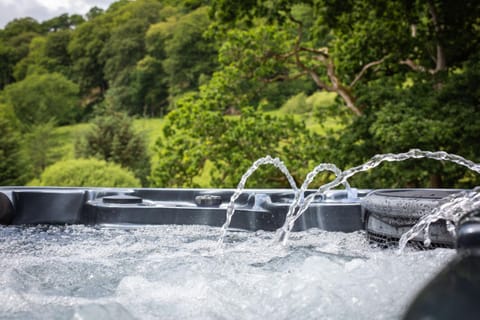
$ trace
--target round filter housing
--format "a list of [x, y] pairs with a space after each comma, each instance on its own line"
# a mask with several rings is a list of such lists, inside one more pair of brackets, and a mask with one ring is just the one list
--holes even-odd
[[[455, 189], [383, 189], [374, 191], [365, 197], [362, 202], [362, 206], [365, 214], [365, 228], [370, 241], [386, 246], [397, 245], [400, 237], [418, 222], [421, 217], [432, 212], [432, 210], [438, 206], [441, 199], [453, 194], [462, 191]], [[430, 238], [432, 242], [431, 247], [452, 247], [454, 244], [454, 240], [451, 234], [447, 231], [445, 221], [440, 221], [430, 225]], [[423, 243], [424, 237], [420, 234], [413, 243], [420, 248], [424, 248]]]

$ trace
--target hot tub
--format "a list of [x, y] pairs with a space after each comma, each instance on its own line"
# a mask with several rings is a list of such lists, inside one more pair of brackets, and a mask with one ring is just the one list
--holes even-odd
[[[459, 319], [477, 315], [476, 297], [480, 296], [479, 263], [480, 259], [479, 214], [473, 213], [465, 217], [453, 238], [442, 229], [442, 237], [432, 239], [436, 250], [408, 249], [402, 256], [385, 243], [398, 241], [402, 230], [419, 220], [418, 211], [396, 211], [399, 207], [412, 209], [411, 202], [424, 206], [442, 195], [442, 190], [358, 190], [354, 193], [336, 189], [318, 197], [295, 223], [294, 232], [286, 248], [275, 242], [275, 231], [282, 226], [294, 195], [290, 190], [260, 189], [244, 191], [235, 203], [235, 212], [223, 250], [217, 247], [219, 228], [224, 223], [226, 209], [234, 190], [214, 189], [157, 189], [1, 187], [0, 194], [0, 265], [2, 272], [0, 279], [0, 318], [29, 319], [55, 318], [60, 319], [158, 319], [236, 318], [253, 319], [263, 317], [309, 319], [315, 318], [370, 319], [400, 318], [411, 319], [430, 317], [439, 319], [452, 317], [451, 309]], [[400, 198], [385, 202], [385, 196]]]

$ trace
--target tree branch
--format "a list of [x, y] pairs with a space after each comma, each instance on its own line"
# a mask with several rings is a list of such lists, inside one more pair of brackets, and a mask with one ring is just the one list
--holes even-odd
[[[328, 54], [328, 48], [315, 49], [311, 48], [301, 47], [301, 43], [303, 34], [303, 26], [302, 22], [296, 19], [290, 14], [289, 17], [294, 23], [298, 24], [297, 37], [293, 50], [296, 65], [306, 73], [308, 73], [315, 83], [318, 88], [331, 92], [334, 92], [341, 96], [345, 102], [346, 106], [358, 116], [361, 116], [362, 113], [355, 104], [355, 98], [352, 94], [349, 88], [342, 85], [335, 73], [335, 66], [332, 58]], [[308, 67], [301, 61], [300, 56], [301, 52], [315, 53], [315, 58], [324, 64], [327, 69], [327, 75], [332, 85], [328, 85], [326, 82], [322, 81], [319, 75], [313, 69]]]
[[324, 82], [323, 82], [315, 71], [311, 70], [308, 70], [304, 65], [304, 67], [313, 80], [317, 86], [318, 88], [323, 89], [327, 91], [331, 92], [335, 91], [334, 88], [328, 85]]
[[278, 81], [289, 80], [294, 80], [299, 78], [308, 74], [307, 70], [303, 72], [293, 75], [285, 75], [283, 74], [275, 76], [275, 77], [263, 79], [261, 81], [265, 83], [270, 83]]
[[398, 62], [401, 64], [406, 65], [412, 69], [413, 71], [420, 72], [427, 72], [431, 74], [435, 74], [435, 70], [429, 69], [427, 69], [424, 67], [415, 63], [414, 61], [410, 59], [405, 59], [407, 60], [402, 60]]
[[365, 65], [364, 66], [360, 72], [356, 75], [355, 79], [351, 82], [350, 87], [351, 88], [362, 78], [368, 69], [375, 66], [383, 63], [387, 57], [386, 56], [379, 60], [373, 61]]
[[310, 52], [310, 53], [314, 53], [318, 55], [320, 55], [326, 58], [328, 58], [329, 57], [328, 52], [328, 48], [312, 49], [314, 48], [299, 47], [299, 51]]

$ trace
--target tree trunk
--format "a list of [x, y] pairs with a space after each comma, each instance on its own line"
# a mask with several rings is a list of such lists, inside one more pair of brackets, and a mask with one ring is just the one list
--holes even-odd
[[441, 188], [443, 184], [441, 175], [439, 174], [431, 174], [430, 177], [430, 181], [429, 183], [430, 187], [435, 188]]
[[435, 60], [436, 66], [433, 72], [434, 73], [445, 70], [447, 66], [445, 51], [442, 44], [441, 37], [442, 30], [438, 20], [438, 16], [437, 11], [433, 2], [429, 1], [428, 3], [430, 15], [431, 15], [432, 22], [434, 26], [436, 43], [436, 58]]
[[341, 97], [344, 101], [349, 109], [355, 113], [355, 115], [360, 116], [362, 115], [362, 113], [358, 107], [356, 105], [356, 100], [352, 93], [346, 88], [342, 86], [339, 86], [334, 92], [341, 96]]

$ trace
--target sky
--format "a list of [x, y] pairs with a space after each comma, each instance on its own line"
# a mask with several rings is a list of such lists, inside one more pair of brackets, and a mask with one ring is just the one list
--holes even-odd
[[105, 9], [115, 0], [0, 0], [0, 28], [4, 28], [7, 23], [16, 18], [31, 17], [40, 22], [60, 15], [64, 13], [75, 14], [79, 14], [84, 15], [87, 11], [94, 6]]

